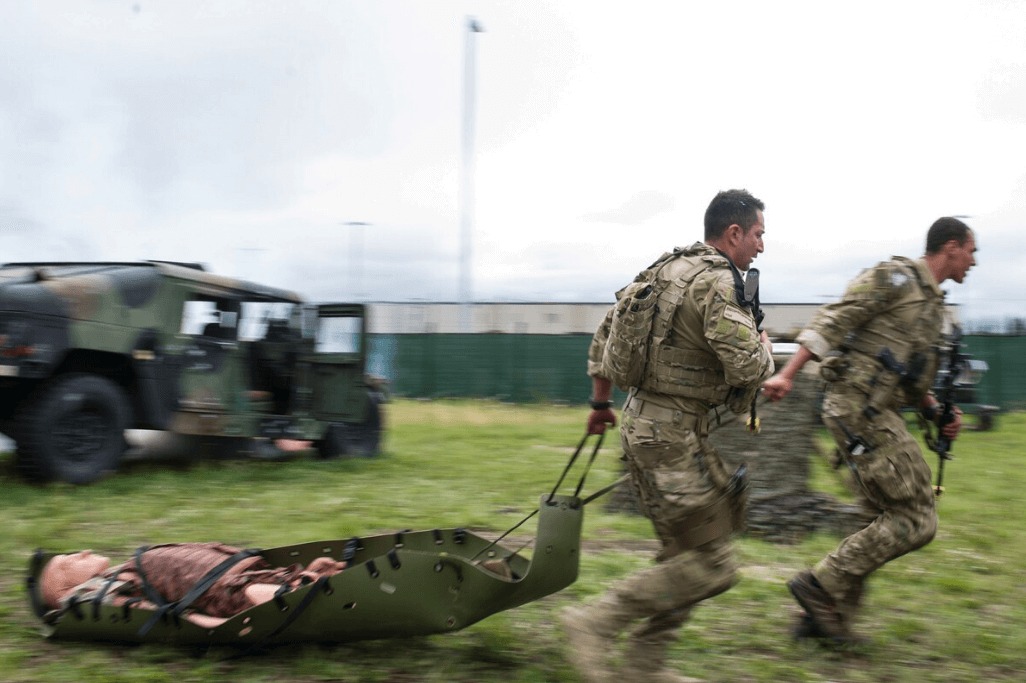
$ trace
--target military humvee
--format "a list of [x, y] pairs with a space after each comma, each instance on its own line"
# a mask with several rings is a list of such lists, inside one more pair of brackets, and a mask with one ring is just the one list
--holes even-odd
[[359, 304], [308, 304], [292, 292], [210, 274], [201, 265], [142, 260], [138, 262], [12, 263], [0, 266], [0, 430], [16, 442], [15, 466], [31, 480], [87, 483], [118, 467], [126, 448], [125, 429], [162, 430], [176, 434], [234, 438], [309, 440], [322, 457], [377, 454], [381, 433], [380, 392], [365, 379], [365, 308]]

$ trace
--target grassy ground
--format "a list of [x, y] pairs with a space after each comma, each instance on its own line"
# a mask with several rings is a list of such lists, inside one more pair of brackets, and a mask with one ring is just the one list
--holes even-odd
[[[520, 520], [554, 484], [583, 429], [584, 409], [546, 406], [508, 406], [485, 402], [398, 402], [388, 405], [386, 454], [375, 460], [321, 461], [306, 457], [286, 463], [223, 461], [197, 463], [188, 467], [143, 463], [90, 487], [31, 487], [13, 477], [9, 457], [0, 456], [0, 527], [0, 681], [55, 681], [186, 682], [197, 681], [376, 681], [394, 683], [441, 681], [573, 681], [554, 616], [561, 607], [601, 592], [610, 581], [650, 562], [651, 534], [643, 518], [607, 512], [597, 502], [587, 508], [580, 579], [563, 592], [493, 617], [455, 634], [325, 647], [314, 645], [282, 647], [258, 656], [231, 659], [232, 650], [191, 651], [156, 645], [135, 647], [49, 641], [40, 637], [23, 589], [24, 568], [32, 549], [69, 550], [91, 548], [121, 560], [143, 543], [210, 540], [265, 547], [401, 530], [461, 526], [498, 534]], [[871, 583], [860, 631], [871, 639], [861, 650], [839, 653], [792, 642], [786, 632], [796, 610], [784, 584], [787, 578], [831, 549], [839, 539], [820, 535], [788, 547], [746, 538], [738, 543], [744, 578], [735, 589], [696, 609], [671, 656], [683, 673], [711, 681], [1020, 681], [1026, 676], [1026, 583], [1022, 579], [1026, 549], [1021, 501], [1026, 479], [1020, 456], [1026, 443], [1026, 414], [1001, 415], [995, 432], [967, 432], [955, 445], [956, 460], [948, 464], [939, 535], [931, 545], [882, 569]], [[595, 490], [619, 476], [615, 439], [608, 439], [585, 491]], [[818, 487], [841, 490], [832, 471], [821, 465], [813, 475]], [[532, 534], [529, 523], [516, 534]]]

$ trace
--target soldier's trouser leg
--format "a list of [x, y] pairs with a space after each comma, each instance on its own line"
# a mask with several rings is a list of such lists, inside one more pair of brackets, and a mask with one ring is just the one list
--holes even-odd
[[731, 512], [724, 496], [724, 488], [729, 478], [716, 451], [702, 442], [699, 433], [670, 424], [634, 417], [625, 421], [623, 444], [636, 493], [642, 510], [650, 519], [663, 547], [657, 558], [658, 564], [629, 577], [613, 588], [622, 603], [630, 605], [643, 620], [632, 632], [627, 648], [624, 675], [649, 675], [664, 670], [666, 653], [695, 604], [729, 589], [736, 581], [737, 569], [730, 540]]
[[908, 432], [901, 417], [886, 413], [876, 418], [869, 436], [872, 444], [880, 444], [866, 455], [850, 457], [853, 472], [866, 499], [879, 510], [878, 516], [868, 526], [844, 539], [835, 550], [820, 561], [812, 570], [822, 587], [838, 602], [838, 609], [849, 621], [857, 611], [866, 577], [886, 563], [925, 545], [933, 539], [937, 528], [937, 518], [930, 470], [917, 444]]
[[[679, 629], [689, 616], [692, 605], [726, 590], [735, 583], [736, 571], [730, 539], [724, 538], [707, 543], [699, 548], [685, 550], [631, 575], [613, 585], [600, 599], [582, 608], [568, 608], [561, 617], [570, 642], [569, 658], [585, 681], [600, 683], [613, 680], [648, 681], [685, 681], [666, 666], [667, 649], [675, 642]], [[630, 634], [622, 668], [618, 676], [613, 674], [610, 659], [618, 635], [631, 624], [641, 622]]]
[[638, 613], [644, 613], [644, 617], [629, 635], [622, 674], [625, 680], [642, 680], [666, 669], [667, 652], [676, 640], [681, 626], [688, 620], [693, 605], [727, 590], [736, 583], [737, 571], [732, 545], [727, 536], [697, 548], [684, 551], [630, 577], [616, 586], [622, 601], [635, 606]]

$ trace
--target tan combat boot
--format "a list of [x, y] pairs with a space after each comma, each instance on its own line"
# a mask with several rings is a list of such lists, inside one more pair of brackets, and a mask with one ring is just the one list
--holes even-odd
[[624, 654], [624, 663], [621, 669], [620, 681], [635, 683], [700, 683], [700, 679], [688, 677], [667, 666], [666, 661], [668, 648], [676, 638], [676, 634], [631, 635]]
[[833, 598], [820, 584], [811, 571], [806, 570], [798, 574], [788, 582], [788, 588], [796, 600], [805, 611], [795, 632], [797, 636], [829, 639], [837, 643], [848, 642], [851, 638], [846, 622]]
[[559, 617], [568, 641], [567, 657], [585, 683], [612, 683], [619, 680], [612, 670], [611, 656], [616, 645], [618, 635], [632, 619], [631, 613], [614, 597], [608, 594], [591, 605], [565, 608]]

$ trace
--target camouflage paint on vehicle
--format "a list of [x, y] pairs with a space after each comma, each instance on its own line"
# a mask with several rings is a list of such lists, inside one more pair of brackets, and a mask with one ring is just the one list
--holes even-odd
[[379, 392], [368, 387], [364, 378], [366, 344], [363, 305], [356, 304], [312, 305], [290, 291], [215, 275], [194, 264], [147, 261], [139, 262], [23, 263], [0, 266], [0, 428], [18, 443], [17, 467], [30, 478], [86, 483], [115, 467], [125, 449], [122, 433], [125, 428], [165, 430], [180, 434], [226, 437], [312, 440], [325, 456], [338, 456], [356, 448], [368, 456], [376, 453], [380, 436]]

